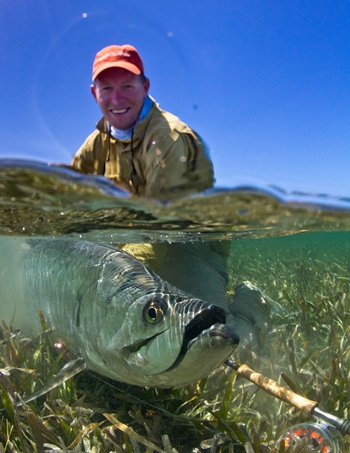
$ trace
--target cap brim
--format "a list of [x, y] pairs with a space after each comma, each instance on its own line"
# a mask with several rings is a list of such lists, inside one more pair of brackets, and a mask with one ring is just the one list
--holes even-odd
[[135, 74], [136, 75], [140, 75], [141, 71], [138, 67], [133, 64], [128, 62], [121, 61], [119, 62], [109, 62], [102, 65], [98, 68], [98, 70], [93, 73], [93, 77], [92, 80], [95, 81], [95, 80], [101, 73], [107, 69], [112, 68], [122, 68], [127, 70]]

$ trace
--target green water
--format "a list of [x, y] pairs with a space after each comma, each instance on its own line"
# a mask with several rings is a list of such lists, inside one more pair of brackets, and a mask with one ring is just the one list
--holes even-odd
[[326, 347], [329, 340], [330, 329], [339, 330], [339, 335], [345, 335], [347, 331], [346, 323], [350, 312], [350, 232], [313, 232], [275, 238], [233, 241], [231, 246], [230, 263], [229, 267], [232, 288], [241, 281], [250, 280], [259, 285], [274, 301], [274, 308], [271, 320], [291, 335], [294, 329], [299, 329], [299, 334], [308, 340], [307, 344], [300, 343], [300, 347], [312, 350], [319, 348]]
[[[343, 279], [350, 279], [350, 232], [312, 232], [280, 237], [239, 240], [232, 241], [230, 260], [230, 273], [238, 280], [243, 278], [255, 280], [263, 286], [275, 286], [272, 282], [279, 278], [283, 279], [300, 269], [300, 278], [303, 280], [307, 278], [306, 274], [302, 275], [302, 268], [308, 269], [313, 282], [318, 276], [321, 280], [320, 267], [324, 267], [325, 273], [324, 278], [328, 274], [341, 275]], [[297, 275], [294, 283], [298, 284]], [[314, 268], [315, 274], [311, 275]]]
[[[203, 196], [180, 200], [168, 205], [160, 205], [149, 200], [121, 198], [108, 183], [88, 178], [81, 178], [60, 170], [54, 172], [31, 165], [0, 168], [0, 234], [15, 237], [65, 237], [78, 240], [90, 240], [110, 244], [121, 242], [183, 242], [215, 239], [230, 241], [229, 272], [229, 291], [233, 292], [236, 285], [247, 280], [256, 283], [272, 302], [271, 320], [268, 332], [261, 336], [259, 349], [243, 357], [251, 367], [293, 388], [298, 393], [318, 402], [321, 408], [341, 418], [350, 418], [350, 213], [348, 200], [302, 197], [298, 199], [254, 190], [238, 191], [234, 190], [218, 191]], [[146, 439], [162, 444], [161, 436], [168, 435], [170, 442], [179, 452], [208, 451], [204, 446], [214, 445], [216, 439], [224, 439], [222, 448], [210, 451], [228, 452], [232, 450], [238, 424], [242, 424], [256, 445], [262, 444], [270, 452], [283, 429], [308, 418], [286, 405], [238, 380], [234, 381], [229, 371], [222, 367], [206, 380], [184, 389], [169, 391], [135, 388], [114, 382], [101, 383], [98, 377], [88, 374], [66, 384], [68, 391], [58, 390], [48, 396], [49, 406], [38, 405], [37, 413], [52, 421], [52, 430], [59, 431], [66, 447], [91, 423], [107, 423], [103, 413], [111, 414], [127, 425], [132, 426]], [[59, 365], [43, 343], [30, 343], [33, 352], [23, 338], [9, 348], [3, 331], [0, 346], [0, 368], [36, 369], [36, 375], [29, 376], [17, 371], [8, 380], [16, 391], [31, 391], [58, 371]], [[107, 442], [100, 452], [121, 451], [124, 444], [133, 452], [132, 437], [114, 428], [115, 442], [102, 441], [99, 428], [93, 428], [86, 436], [86, 443]], [[48, 407], [61, 414], [72, 434], [68, 435], [57, 426]], [[11, 427], [11, 417], [0, 418], [0, 447]], [[15, 445], [22, 445], [24, 435], [14, 430], [10, 437]], [[349, 443], [345, 443], [344, 452], [350, 451]], [[224, 424], [218, 423], [217, 416], [223, 417]], [[28, 421], [21, 418], [24, 430]], [[58, 447], [60, 440], [50, 440]], [[147, 451], [142, 446], [138, 443], [139, 451]], [[35, 383], [38, 375], [41, 383]], [[62, 409], [57, 401], [63, 401]]]

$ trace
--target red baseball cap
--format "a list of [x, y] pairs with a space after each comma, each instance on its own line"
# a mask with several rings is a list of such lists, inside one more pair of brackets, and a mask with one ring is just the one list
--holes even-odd
[[142, 60], [136, 49], [132, 46], [127, 44], [128, 45], [112, 45], [104, 48], [97, 53], [93, 65], [92, 80], [94, 81], [101, 72], [109, 68], [116, 67], [123, 68], [137, 75], [145, 73]]

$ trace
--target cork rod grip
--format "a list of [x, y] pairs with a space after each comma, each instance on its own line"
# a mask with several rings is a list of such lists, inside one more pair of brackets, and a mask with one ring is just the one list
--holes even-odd
[[314, 409], [318, 404], [317, 402], [313, 401], [301, 396], [286, 388], [282, 386], [275, 381], [266, 377], [261, 374], [256, 372], [248, 367], [247, 365], [243, 364], [238, 368], [237, 373], [240, 376], [248, 380], [256, 385], [266, 392], [276, 397], [277, 398], [294, 406], [309, 416], [311, 416]]

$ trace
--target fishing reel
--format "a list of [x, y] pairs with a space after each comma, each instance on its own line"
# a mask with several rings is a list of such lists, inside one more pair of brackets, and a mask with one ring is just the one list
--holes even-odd
[[310, 452], [331, 453], [341, 453], [340, 447], [342, 443], [342, 437], [339, 431], [332, 425], [318, 418], [313, 422], [301, 423], [288, 428], [280, 437], [278, 441], [278, 447], [277, 451], [282, 452], [295, 452], [306, 453]]

